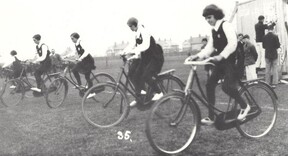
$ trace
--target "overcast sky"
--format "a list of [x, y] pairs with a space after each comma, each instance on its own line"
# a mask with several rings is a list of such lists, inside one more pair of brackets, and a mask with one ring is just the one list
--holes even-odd
[[40, 33], [42, 37], [42, 41], [46, 43], [50, 49], [54, 48], [59, 53], [63, 53], [67, 47], [74, 47], [70, 38], [70, 34], [74, 32], [78, 32], [86, 46], [85, 48], [95, 56], [104, 55], [107, 48], [117, 42], [127, 41], [132, 38], [132, 32], [126, 24], [129, 17], [135, 17], [140, 20], [156, 39], [161, 38], [171, 39], [177, 43], [180, 44], [191, 36], [206, 35], [211, 29], [202, 16], [203, 9], [206, 5], [214, 3], [223, 9], [227, 19], [228, 19], [235, 6], [235, 0], [140, 0], [48, 0], [2, 0], [0, 3], [0, 17], [1, 23], [0, 28], [0, 55], [8, 55], [14, 48], [18, 53], [19, 57], [26, 58], [32, 57], [35, 53], [35, 44], [32, 39], [32, 35]]

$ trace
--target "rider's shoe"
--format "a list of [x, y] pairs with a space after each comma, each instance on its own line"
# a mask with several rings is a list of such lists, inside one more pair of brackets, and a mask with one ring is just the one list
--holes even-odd
[[17, 88], [16, 87], [15, 85], [12, 85], [8, 88], [13, 89]]
[[202, 119], [201, 122], [204, 126], [205, 125], [209, 126], [214, 124], [214, 121], [209, 118], [210, 117], [206, 117]]
[[237, 118], [239, 120], [244, 120], [246, 117], [251, 108], [249, 104], [246, 105], [248, 106], [244, 109], [241, 109], [239, 114]]
[[142, 90], [141, 91], [141, 95], [146, 95], [146, 91]]
[[163, 95], [162, 91], [161, 93], [156, 93], [152, 99], [150, 100], [155, 101], [156, 101], [160, 99]]
[[134, 101], [133, 101], [128, 105], [131, 107], [132, 107], [136, 106], [137, 102], [135, 99]]
[[41, 91], [42, 90], [36, 87], [32, 87], [31, 90], [34, 91], [35, 91], [40, 93]]
[[96, 94], [97, 93], [90, 93], [87, 97], [87, 99], [94, 97]]

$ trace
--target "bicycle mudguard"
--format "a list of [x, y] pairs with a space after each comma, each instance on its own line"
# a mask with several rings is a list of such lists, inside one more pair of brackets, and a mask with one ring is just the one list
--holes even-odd
[[230, 129], [236, 127], [239, 122], [239, 120], [237, 120], [237, 116], [240, 112], [240, 109], [237, 110], [233, 110], [226, 112], [221, 113], [216, 116], [215, 122], [214, 124], [216, 129], [221, 130], [225, 130]]

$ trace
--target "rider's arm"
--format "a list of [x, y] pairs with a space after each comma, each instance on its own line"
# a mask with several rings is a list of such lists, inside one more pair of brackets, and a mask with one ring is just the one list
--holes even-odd
[[200, 59], [202, 59], [210, 56], [214, 50], [213, 41], [212, 33], [211, 33], [207, 44], [204, 49], [200, 51], [197, 55]]
[[10, 58], [5, 59], [5, 62], [3, 66], [1, 67], [3, 68], [8, 67], [12, 65], [14, 61], [12, 57], [8, 57]]
[[[43, 45], [42, 46], [42, 56], [39, 56], [36, 60], [36, 62], [39, 62], [44, 61], [47, 55], [48, 48], [45, 44]], [[48, 55], [48, 57], [49, 57], [49, 56]]]

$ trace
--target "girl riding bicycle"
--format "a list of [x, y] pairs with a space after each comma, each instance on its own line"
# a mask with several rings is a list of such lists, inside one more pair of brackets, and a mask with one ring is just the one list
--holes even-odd
[[164, 61], [163, 52], [161, 46], [157, 45], [153, 37], [147, 31], [143, 25], [139, 23], [137, 19], [132, 17], [128, 20], [127, 24], [134, 33], [135, 31], [135, 43], [130, 44], [126, 49], [125, 47], [124, 53], [129, 54], [135, 54], [129, 59], [134, 59], [130, 67], [129, 72], [129, 76], [131, 80], [135, 87], [136, 94], [138, 98], [130, 103], [130, 106], [133, 106], [137, 104], [141, 103], [141, 94], [146, 94], [145, 87], [145, 82], [150, 86], [151, 86], [155, 93], [154, 98], [153, 96], [152, 101], [155, 101], [161, 98], [163, 94], [160, 89], [157, 85], [155, 81], [155, 76], [161, 71]]
[[51, 58], [49, 57], [50, 53], [49, 49], [47, 45], [41, 42], [41, 35], [37, 34], [33, 36], [33, 41], [35, 42], [36, 46], [36, 50], [37, 52], [36, 57], [37, 59], [33, 62], [35, 63], [39, 63], [40, 65], [35, 71], [35, 73], [34, 73], [37, 85], [37, 87], [34, 87], [30, 89], [37, 92], [41, 92], [41, 86], [43, 81], [41, 77], [41, 75], [42, 75], [50, 70], [51, 66]]
[[[239, 120], [244, 120], [250, 110], [249, 104], [246, 104], [242, 97], [240, 95], [238, 91], [238, 87], [239, 79], [237, 74], [237, 70], [235, 67], [236, 55], [235, 51], [237, 46], [237, 40], [236, 33], [231, 24], [223, 20], [224, 14], [222, 10], [215, 5], [211, 4], [206, 7], [203, 11], [203, 15], [208, 23], [212, 26], [212, 34], [211, 34], [206, 47], [202, 51], [195, 55], [190, 56], [190, 60], [202, 59], [211, 55], [213, 55], [210, 60], [216, 64], [213, 70], [211, 75], [206, 84], [207, 98], [209, 104], [215, 106], [215, 89], [219, 79], [224, 78], [224, 80], [222, 88], [225, 93], [229, 95], [233, 98], [240, 104], [241, 110], [237, 118]], [[202, 124], [210, 125], [214, 123], [214, 116], [211, 110], [209, 108], [209, 116], [201, 120]]]
[[[80, 77], [79, 72], [85, 75], [85, 79], [86, 79], [88, 85], [88, 89], [93, 86], [93, 83], [91, 79], [90, 78], [91, 71], [94, 69], [96, 69], [96, 67], [94, 64], [94, 60], [90, 53], [88, 51], [84, 50], [82, 42], [79, 34], [75, 32], [70, 35], [72, 42], [75, 43], [76, 52], [75, 55], [77, 55], [79, 58], [75, 60], [78, 61], [72, 69], [72, 71], [74, 75], [79, 86], [81, 86], [82, 85]], [[96, 94], [94, 93], [93, 93], [86, 98], [90, 98], [94, 96]], [[71, 56], [70, 54], [69, 56], [65, 56], [67, 57]], [[86, 88], [86, 87], [87, 86], [83, 87]]]

